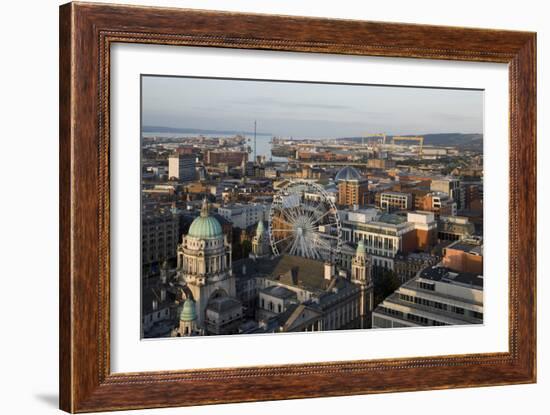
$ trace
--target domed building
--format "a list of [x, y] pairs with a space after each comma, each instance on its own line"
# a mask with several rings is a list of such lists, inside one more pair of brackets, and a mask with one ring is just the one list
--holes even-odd
[[356, 207], [367, 204], [369, 195], [368, 186], [368, 182], [353, 166], [346, 166], [337, 173], [335, 177], [338, 187], [338, 205], [349, 207]]
[[[177, 269], [180, 282], [186, 286], [188, 295], [186, 303], [191, 299], [194, 303], [196, 314], [196, 328], [207, 333], [212, 332], [225, 334], [226, 330], [235, 331], [236, 321], [242, 317], [242, 307], [236, 297], [236, 288], [235, 279], [232, 274], [232, 259], [231, 246], [224, 235], [220, 224], [217, 219], [209, 214], [208, 202], [204, 199], [200, 215], [193, 221], [187, 234], [182, 237], [182, 243], [178, 246], [177, 257]], [[207, 313], [208, 306], [215, 306], [218, 310], [220, 304], [231, 304], [230, 308], [232, 313], [230, 318], [222, 314]], [[214, 317], [207, 319], [207, 314]]]
[[347, 181], [356, 180], [358, 181], [364, 179], [361, 175], [354, 167], [350, 166], [343, 167], [337, 174], [334, 180], [338, 182], [343, 181]]
[[201, 334], [196, 325], [197, 316], [195, 308], [195, 302], [190, 298], [185, 301], [180, 313], [179, 325], [171, 335], [175, 337], [179, 337], [192, 336]]

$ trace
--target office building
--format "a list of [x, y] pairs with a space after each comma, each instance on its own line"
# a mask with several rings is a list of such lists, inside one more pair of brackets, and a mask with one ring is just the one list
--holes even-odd
[[396, 210], [410, 210], [412, 207], [412, 195], [408, 193], [389, 191], [380, 193], [380, 200], [379, 205], [381, 209], [388, 212]]
[[168, 175], [169, 179], [174, 179], [180, 182], [191, 181], [195, 180], [196, 176], [196, 159], [194, 155], [192, 155], [177, 153], [169, 156], [168, 161]]
[[457, 205], [458, 210], [464, 208], [464, 199], [463, 194], [460, 187], [460, 180], [453, 178], [442, 178], [440, 179], [432, 179], [430, 186], [430, 190], [433, 192], [439, 192], [446, 193], [449, 197], [453, 199]]
[[375, 308], [372, 315], [372, 328], [383, 328], [479, 324], [483, 323], [483, 277], [475, 273], [458, 273], [444, 267], [434, 266], [422, 270], [418, 276], [401, 285], [398, 289]]
[[179, 219], [177, 216], [170, 213], [163, 214], [159, 213], [147, 213], [142, 219], [141, 231], [142, 243], [142, 264], [146, 265], [163, 262], [165, 260], [175, 258], [178, 239]]
[[234, 227], [245, 229], [256, 224], [260, 221], [264, 221], [268, 219], [269, 209], [269, 205], [260, 203], [230, 203], [232, 204], [227, 204], [218, 208], [218, 213], [227, 220], [231, 222]]
[[221, 165], [226, 165], [229, 167], [239, 167], [248, 161], [248, 153], [245, 151], [216, 150], [215, 150], [207, 150], [205, 160], [206, 164], [214, 166]]

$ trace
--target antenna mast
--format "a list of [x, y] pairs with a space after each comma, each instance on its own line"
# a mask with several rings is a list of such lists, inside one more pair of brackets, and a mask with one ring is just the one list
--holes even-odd
[[256, 163], [257, 156], [256, 153], [256, 119], [254, 122], [254, 163]]

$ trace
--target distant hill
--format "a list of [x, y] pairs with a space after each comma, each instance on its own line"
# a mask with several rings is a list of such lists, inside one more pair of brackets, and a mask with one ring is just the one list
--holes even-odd
[[[147, 133], [159, 133], [182, 134], [201, 134], [210, 135], [214, 134], [227, 135], [235, 135], [240, 134], [253, 135], [254, 132], [243, 131], [229, 130], [213, 130], [190, 128], [167, 127], [155, 126], [142, 126], [142, 132]], [[272, 134], [261, 132], [256, 132], [257, 135], [265, 136], [269, 136]]]
[[[478, 149], [482, 149], [483, 145], [483, 134], [443, 133], [438, 133], [436, 134], [425, 134], [421, 135], [424, 139], [424, 145], [445, 146], [456, 146], [461, 148]], [[362, 141], [364, 137], [349, 137], [345, 138], [339, 138], [344, 140]], [[393, 136], [388, 135], [386, 140], [390, 140]], [[413, 136], [411, 135], [402, 135], [405, 136]], [[376, 139], [374, 136], [372, 140]]]
[[424, 143], [427, 145], [450, 146], [459, 146], [482, 145], [483, 141], [483, 134], [472, 134], [450, 133], [444, 133], [442, 134], [428, 134], [424, 135]]

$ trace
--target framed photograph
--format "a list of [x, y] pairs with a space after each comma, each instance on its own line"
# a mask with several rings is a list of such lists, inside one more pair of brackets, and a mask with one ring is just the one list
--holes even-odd
[[60, 8], [60, 408], [71, 413], [528, 383], [536, 382], [536, 107], [536, 34], [524, 32], [69, 2]]

